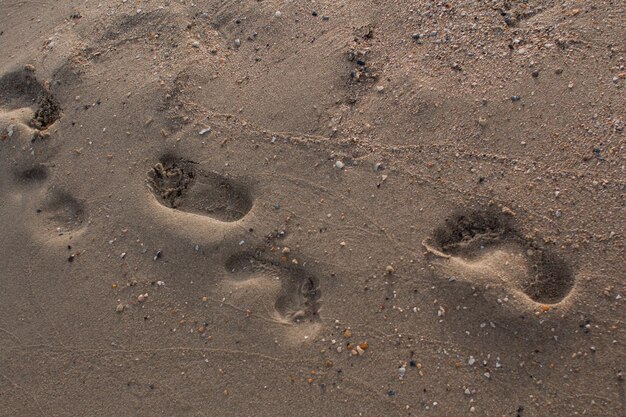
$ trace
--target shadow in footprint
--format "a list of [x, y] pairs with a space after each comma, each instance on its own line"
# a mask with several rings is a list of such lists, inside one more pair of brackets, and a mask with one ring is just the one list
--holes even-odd
[[41, 183], [47, 179], [48, 175], [48, 170], [45, 166], [40, 164], [36, 166], [19, 171], [15, 172], [15, 176], [17, 183], [24, 184], [28, 184], [28, 185]]
[[43, 84], [39, 82], [31, 71], [25, 70], [20, 70], [5, 74], [0, 79], [0, 107], [8, 111], [23, 108], [33, 108], [34, 114], [30, 122], [31, 126], [37, 129], [44, 129], [56, 121], [60, 117], [61, 109], [59, 103], [48, 89], [47, 84]]
[[51, 192], [42, 205], [42, 207], [38, 209], [38, 213], [45, 217], [46, 223], [61, 233], [75, 231], [81, 228], [85, 220], [85, 209], [82, 203], [66, 192], [56, 190]]
[[568, 264], [550, 249], [540, 246], [537, 242], [526, 239], [516, 229], [511, 216], [492, 207], [486, 209], [474, 210], [461, 210], [448, 218], [443, 225], [435, 230], [431, 242], [424, 242], [424, 246], [432, 253], [440, 257], [457, 260], [460, 266], [485, 274], [494, 273], [516, 289], [522, 292], [534, 302], [549, 304], [558, 303], [568, 295], [574, 286], [574, 274]]
[[319, 314], [321, 294], [318, 279], [303, 268], [295, 265], [283, 265], [277, 262], [265, 260], [259, 254], [241, 253], [232, 256], [226, 263], [226, 267], [235, 281], [242, 281], [251, 279], [270, 280], [280, 280], [280, 291], [274, 303], [275, 317], [281, 322], [297, 324], [315, 322], [320, 320]]
[[250, 210], [252, 206], [252, 201], [245, 187], [221, 175], [214, 172], [202, 170], [197, 163], [172, 156], [167, 154], [148, 172], [148, 182], [151, 190], [159, 202], [167, 207], [187, 212], [208, 216], [224, 222], [232, 222], [243, 218]]

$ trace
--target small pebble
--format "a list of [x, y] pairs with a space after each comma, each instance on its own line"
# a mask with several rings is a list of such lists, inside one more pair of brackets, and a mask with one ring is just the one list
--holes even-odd
[[116, 307], [116, 312], [120, 313], [124, 311], [125, 307], [124, 305], [120, 303]]
[[282, 15], [283, 14], [279, 11], [276, 11], [274, 15], [276, 18], [280, 18]]
[[241, 46], [241, 40], [238, 38], [234, 40], [234, 44], [236, 48], [237, 46], [237, 48]]
[[346, 166], [345, 165], [341, 160], [340, 162], [339, 160], [335, 162], [334, 166], [338, 169], [342, 169]]

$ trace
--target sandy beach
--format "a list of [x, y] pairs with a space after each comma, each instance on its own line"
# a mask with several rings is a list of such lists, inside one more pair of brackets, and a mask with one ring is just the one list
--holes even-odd
[[517, 417], [550, 416], [626, 416], [626, 323], [626, 7], [623, 1], [541, 0], [438, 1], [112, 0], [50, 1], [0, 0], [0, 416], [373, 416]]

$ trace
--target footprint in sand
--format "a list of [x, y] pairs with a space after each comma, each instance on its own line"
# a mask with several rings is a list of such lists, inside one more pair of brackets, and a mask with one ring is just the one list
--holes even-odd
[[442, 260], [439, 264], [460, 279], [489, 288], [500, 287], [520, 295], [526, 303], [556, 304], [564, 300], [574, 287], [574, 274], [568, 264], [553, 251], [525, 238], [514, 228], [513, 217], [494, 208], [472, 210], [462, 210], [449, 217], [444, 224], [435, 230], [431, 239], [422, 242], [426, 249]]
[[207, 216], [223, 222], [233, 222], [242, 218], [252, 209], [252, 200], [245, 187], [217, 173], [201, 169], [197, 163], [170, 155], [166, 155], [148, 172], [148, 185], [159, 202], [167, 207], [178, 210]]
[[[224, 260], [226, 278], [218, 284], [218, 296], [234, 307], [247, 311], [263, 319], [276, 323], [294, 325], [320, 322], [319, 314], [321, 294], [317, 277], [310, 273], [304, 268], [289, 261], [285, 255], [280, 259], [261, 250], [254, 252], [237, 252], [235, 248]], [[197, 214], [205, 217], [209, 226], [219, 228], [214, 220], [226, 223], [242, 220], [252, 208], [253, 201], [246, 187], [219, 174], [202, 169], [200, 164], [167, 153], [148, 173], [148, 185], [155, 197], [162, 205], [175, 210]]]
[[9, 170], [7, 178], [12, 178], [16, 187], [11, 195], [10, 199], [17, 209], [32, 213], [34, 217], [33, 222], [29, 223], [36, 235], [47, 236], [52, 234], [57, 236], [78, 231], [85, 222], [85, 205], [68, 193], [53, 187], [44, 187], [50, 175], [50, 167], [54, 165], [47, 162], [56, 152], [45, 130], [61, 117], [60, 105], [49, 90], [47, 83], [38, 81], [31, 69], [24, 69], [4, 74], [0, 79], [0, 154], [5, 162], [5, 167]]
[[[225, 266], [228, 272], [228, 284], [231, 289], [241, 289], [247, 304], [258, 294], [260, 304], [264, 304], [267, 315], [277, 322], [288, 324], [298, 324], [318, 322], [321, 296], [318, 279], [303, 268], [289, 263], [284, 259], [279, 262], [272, 261], [265, 258], [260, 251], [256, 254], [248, 253], [235, 254], [227, 261]], [[275, 301], [272, 306], [268, 307], [267, 298], [271, 293]]]
[[14, 171], [14, 182], [20, 187], [19, 199], [23, 208], [29, 213], [34, 213], [36, 218], [33, 225], [39, 234], [42, 230], [47, 235], [54, 235], [59, 236], [78, 231], [84, 226], [86, 219], [86, 212], [84, 204], [65, 191], [52, 187], [44, 187], [50, 174], [46, 164], [39, 164], [29, 168]]
[[47, 194], [40, 208], [37, 209], [37, 213], [43, 216], [44, 222], [44, 226], [49, 232], [53, 231], [60, 235], [77, 231], [82, 228], [85, 223], [86, 215], [84, 204], [65, 191], [55, 190], [50, 190]]
[[[32, 70], [24, 69], [5, 74], [0, 79], [0, 112], [3, 116], [12, 115], [18, 116], [15, 119], [36, 130], [44, 130], [60, 118], [61, 112], [60, 104], [51, 93], [47, 82], [42, 83], [37, 80]], [[2, 137], [11, 135], [11, 130], [7, 126], [6, 131], [1, 134]], [[23, 117], [24, 113], [28, 113], [28, 118]], [[24, 112], [25, 109], [29, 109], [29, 111]]]

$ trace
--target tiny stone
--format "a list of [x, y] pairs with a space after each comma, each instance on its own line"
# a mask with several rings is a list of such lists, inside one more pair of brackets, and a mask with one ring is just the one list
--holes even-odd
[[125, 306], [121, 303], [116, 306], [116, 312], [120, 313], [124, 311]]
[[539, 70], [534, 70], [532, 73], [532, 77], [534, 78], [538, 78], [539, 76]]
[[234, 40], [234, 43], [235, 47], [240, 47], [241, 45], [241, 40], [238, 38]]
[[195, 48], [199, 48], [200, 46], [200, 45], [199, 41], [193, 41], [192, 43], [192, 47]]
[[513, 95], [512, 97], [511, 95], [511, 100], [514, 102], [518, 101], [522, 98], [521, 97], [517, 95]]
[[337, 169], [342, 169], [346, 166], [345, 165], [342, 161], [337, 160], [339, 161], [334, 162], [336, 163], [334, 164]]
[[389, 265], [386, 268], [386, 270], [387, 274], [391, 275], [392, 274], [395, 272], [395, 268], [394, 270], [393, 266]]
[[275, 17], [279, 18], [283, 15], [282, 14], [280, 11], [276, 11], [274, 15], [275, 15]]

